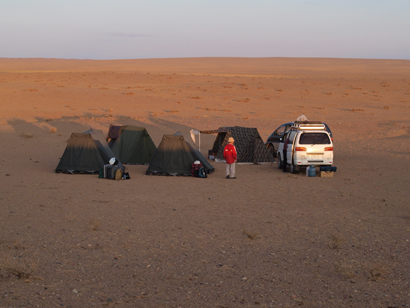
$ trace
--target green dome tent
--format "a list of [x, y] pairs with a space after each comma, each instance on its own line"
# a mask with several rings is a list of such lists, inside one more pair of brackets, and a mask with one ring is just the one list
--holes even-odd
[[[91, 129], [83, 133], [72, 133], [65, 150], [60, 160], [55, 172], [72, 173], [99, 173], [100, 168], [109, 163], [110, 158], [116, 157], [115, 155], [108, 146], [105, 141], [102, 132]], [[121, 163], [118, 164], [122, 167]]]
[[[147, 131], [144, 127], [139, 127], [129, 125], [120, 127], [118, 132], [118, 136], [111, 146], [112, 151], [116, 156], [122, 163], [131, 164], [149, 164], [155, 153], [156, 147]], [[110, 130], [111, 132], [111, 125]]]
[[190, 144], [186, 142], [182, 134], [178, 133], [171, 135], [164, 135], [162, 140], [146, 172], [147, 175], [168, 175], [191, 176], [191, 167], [195, 160], [199, 160], [205, 169], [206, 173], [210, 173], [214, 171], [213, 167], [204, 157], [199, 151], [194, 150]]

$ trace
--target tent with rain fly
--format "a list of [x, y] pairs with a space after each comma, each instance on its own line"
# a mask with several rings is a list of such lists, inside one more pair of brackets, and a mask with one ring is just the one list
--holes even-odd
[[91, 129], [83, 133], [72, 133], [65, 150], [55, 171], [57, 172], [70, 173], [98, 173], [100, 169], [106, 164], [109, 164], [109, 160], [114, 157], [117, 159], [119, 166], [123, 167], [121, 163], [108, 146], [101, 131]]
[[215, 161], [223, 161], [223, 151], [228, 142], [229, 137], [233, 137], [235, 141], [234, 145], [236, 147], [238, 159], [237, 163], [252, 163], [273, 162], [274, 158], [273, 157], [264, 144], [257, 129], [255, 128], [249, 128], [236, 126], [234, 127], [221, 127], [216, 130], [205, 130], [200, 132], [203, 134], [217, 134], [213, 147], [209, 152], [215, 157]]
[[109, 139], [109, 143], [113, 152], [119, 159], [122, 163], [131, 164], [149, 164], [156, 150], [156, 147], [150, 136], [145, 128], [128, 125], [119, 127], [117, 126], [110, 125], [109, 133], [106, 138]]
[[213, 166], [205, 159], [203, 155], [196, 150], [184, 139], [183, 135], [178, 132], [173, 135], [164, 135], [162, 140], [145, 174], [150, 175], [170, 175], [191, 176], [191, 166], [197, 159], [201, 162], [207, 174], [214, 171]]

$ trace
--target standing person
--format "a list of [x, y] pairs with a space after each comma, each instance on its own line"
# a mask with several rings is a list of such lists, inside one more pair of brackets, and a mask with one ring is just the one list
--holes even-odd
[[237, 154], [235, 146], [233, 145], [234, 141], [234, 138], [230, 137], [229, 136], [228, 142], [229, 143], [225, 146], [223, 156], [226, 161], [226, 179], [236, 179], [235, 172], [235, 164], [237, 161]]

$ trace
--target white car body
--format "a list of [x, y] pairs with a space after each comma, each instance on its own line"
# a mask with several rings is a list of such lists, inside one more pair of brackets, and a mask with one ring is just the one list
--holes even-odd
[[[291, 172], [296, 172], [301, 166], [306, 167], [312, 165], [318, 166], [325, 165], [333, 165], [333, 142], [331, 137], [325, 129], [324, 124], [316, 124], [295, 124], [284, 136], [278, 147], [277, 155], [278, 159], [278, 167], [281, 168], [285, 162], [290, 166]], [[284, 143], [287, 138], [289, 138], [286, 153], [286, 160], [283, 156], [283, 151]]]

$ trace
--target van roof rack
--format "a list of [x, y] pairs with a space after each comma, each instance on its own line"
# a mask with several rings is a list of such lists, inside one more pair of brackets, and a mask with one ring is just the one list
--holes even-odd
[[319, 121], [296, 121], [293, 123], [298, 124], [323, 124], [323, 122]]
[[324, 130], [326, 125], [319, 121], [295, 121], [294, 125], [292, 126], [296, 129], [300, 129], [309, 130], [307, 129], [314, 130]]

